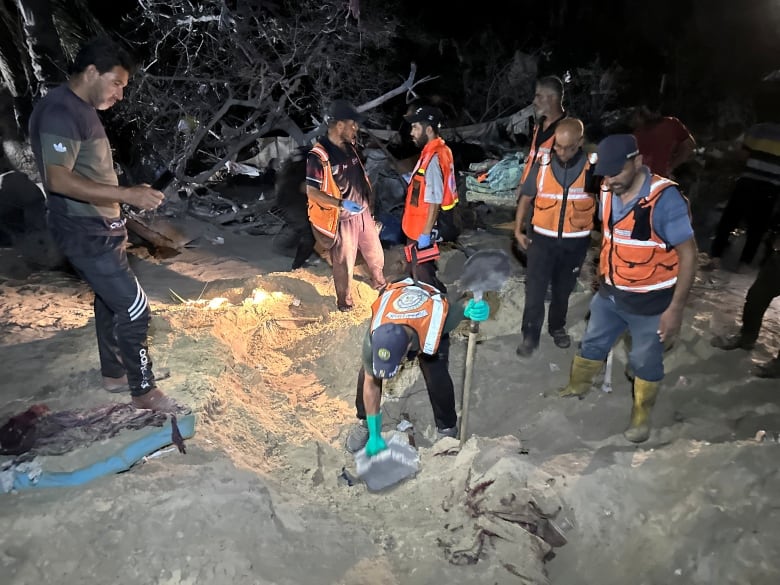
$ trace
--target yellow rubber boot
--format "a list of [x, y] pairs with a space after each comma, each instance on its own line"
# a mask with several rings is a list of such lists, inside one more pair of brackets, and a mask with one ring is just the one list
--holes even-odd
[[630, 425], [624, 433], [624, 437], [628, 440], [635, 443], [640, 443], [646, 441], [649, 437], [651, 428], [650, 419], [651, 411], [655, 403], [661, 382], [651, 382], [635, 377], [633, 387], [633, 404]]
[[587, 359], [575, 354], [571, 369], [570, 378], [567, 386], [559, 390], [559, 395], [563, 397], [573, 396], [582, 397], [589, 391], [593, 383], [593, 379], [600, 371], [604, 364], [604, 361]]

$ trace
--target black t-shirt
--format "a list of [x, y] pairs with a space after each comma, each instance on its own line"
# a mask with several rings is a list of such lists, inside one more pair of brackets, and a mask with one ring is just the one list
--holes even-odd
[[[550, 125], [547, 129], [543, 129], [543, 125], [546, 117], [541, 118], [538, 124], [538, 131], [536, 135], [536, 140], [533, 147], [538, 157], [540, 146], [553, 137], [556, 129], [559, 122], [565, 118], [565, 114], [552, 123]], [[529, 162], [535, 162], [534, 160]]]

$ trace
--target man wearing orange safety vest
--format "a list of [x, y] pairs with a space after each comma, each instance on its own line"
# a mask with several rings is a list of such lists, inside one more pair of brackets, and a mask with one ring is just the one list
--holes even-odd
[[426, 384], [438, 437], [456, 437], [458, 431], [453, 382], [448, 369], [449, 345], [449, 333], [465, 318], [480, 322], [489, 318], [489, 306], [485, 300], [476, 301], [472, 299], [464, 306], [462, 302], [447, 298], [442, 290], [425, 281], [408, 277], [387, 285], [372, 306], [372, 317], [362, 345], [362, 366], [358, 375], [355, 405], [358, 422], [350, 429], [346, 441], [346, 448], [353, 453], [365, 448], [369, 458], [386, 448], [381, 432], [382, 420], [380, 409], [382, 382], [395, 376], [406, 359], [416, 359]]
[[373, 194], [369, 180], [355, 146], [359, 122], [366, 118], [345, 100], [334, 100], [327, 115], [327, 134], [316, 142], [308, 155], [306, 169], [306, 191], [308, 199], [308, 215], [315, 237], [324, 248], [329, 249], [338, 309], [347, 312], [354, 307], [350, 288], [358, 250], [364, 259], [374, 288], [379, 289], [386, 283], [383, 273], [384, 263], [384, 253], [373, 216]]
[[[443, 139], [439, 136], [443, 115], [440, 109], [430, 106], [420, 106], [404, 118], [411, 124], [410, 134], [416, 146], [423, 149], [413, 171], [411, 179], [408, 185], [402, 221], [402, 229], [409, 243], [415, 242], [418, 249], [424, 249], [432, 245], [437, 236], [437, 221], [440, 210], [449, 210], [458, 203], [458, 197], [452, 152]], [[435, 272], [435, 261], [419, 265], [421, 270], [430, 269]]]
[[590, 304], [590, 317], [578, 355], [574, 356], [568, 385], [558, 393], [562, 396], [582, 396], [588, 392], [616, 340], [628, 329], [632, 342], [628, 363], [635, 376], [633, 382], [633, 404], [629, 426], [624, 433], [626, 439], [638, 443], [647, 440], [650, 434], [650, 417], [664, 374], [663, 354], [664, 344], [670, 342], [680, 329], [685, 304], [695, 276], [697, 251], [688, 203], [673, 181], [652, 173], [642, 162], [635, 137], [629, 133], [607, 136], [598, 146], [595, 174], [603, 176], [599, 211], [603, 232], [599, 265], [600, 285]]
[[[582, 122], [575, 118], [565, 118], [556, 125], [552, 155], [544, 153], [532, 167], [525, 182], [521, 186], [515, 224], [515, 237], [520, 247], [527, 250], [527, 261], [525, 285], [525, 305], [522, 320], [522, 342], [516, 352], [521, 357], [529, 357], [538, 346], [545, 315], [545, 296], [549, 285], [552, 293], [548, 313], [548, 330], [557, 347], [566, 348], [572, 343], [566, 327], [569, 298], [576, 284], [580, 270], [590, 245], [596, 209], [596, 195], [598, 188], [592, 166], [595, 156], [590, 160], [583, 150], [584, 130]], [[532, 233], [525, 233], [526, 217], [532, 207]]]
[[553, 147], [555, 129], [559, 121], [565, 117], [565, 112], [563, 106], [564, 87], [561, 79], [556, 76], [547, 76], [537, 80], [533, 104], [535, 116], [535, 123], [529, 151], [521, 177], [520, 186], [525, 182], [533, 166], [543, 154], [550, 155]]

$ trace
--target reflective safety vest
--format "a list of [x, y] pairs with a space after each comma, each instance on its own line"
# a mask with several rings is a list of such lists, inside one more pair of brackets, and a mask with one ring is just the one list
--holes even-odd
[[524, 168], [521, 176], [520, 183], [521, 185], [527, 178], [534, 163], [536, 163], [543, 154], [550, 156], [551, 154], [554, 143], [554, 133], [538, 147], [536, 146], [537, 138], [541, 125], [541, 124], [535, 125], [531, 141], [529, 153], [526, 159]]
[[[341, 211], [340, 207], [324, 206], [312, 198], [308, 198], [308, 217], [313, 228], [331, 239], [335, 239], [338, 229], [339, 216]], [[344, 198], [335, 181], [327, 151], [320, 142], [316, 142], [310, 151], [321, 159], [323, 170], [323, 179], [320, 190], [333, 197], [339, 199]], [[371, 185], [365, 169], [356, 151], [351, 147], [360, 164], [369, 188]]]
[[371, 333], [381, 325], [388, 323], [406, 325], [414, 329], [418, 336], [421, 352], [433, 356], [437, 351], [448, 310], [448, 301], [437, 288], [422, 282], [416, 282], [409, 277], [400, 281], [388, 284], [382, 293], [372, 306], [372, 319], [370, 329]]
[[407, 190], [405, 205], [402, 220], [402, 230], [408, 238], [416, 240], [421, 235], [427, 221], [430, 204], [424, 200], [426, 185], [425, 173], [434, 155], [438, 155], [438, 162], [443, 174], [443, 184], [444, 190], [441, 209], [446, 210], [452, 209], [458, 202], [458, 194], [452, 152], [441, 137], [437, 137], [426, 144], [414, 169]]
[[532, 220], [534, 232], [551, 237], [574, 238], [589, 237], [594, 225], [594, 217], [596, 206], [596, 196], [585, 191], [586, 174], [596, 160], [593, 154], [584, 164], [582, 171], [568, 189], [564, 189], [555, 177], [551, 163], [551, 156], [546, 154], [541, 156], [537, 182], [537, 193], [534, 199], [534, 210]]
[[641, 293], [670, 288], [676, 284], [679, 270], [679, 261], [678, 254], [669, 243], [662, 240], [653, 228], [653, 215], [655, 207], [666, 189], [671, 186], [677, 186], [675, 182], [654, 174], [651, 178], [650, 193], [636, 202], [634, 208], [623, 218], [613, 223], [611, 219], [611, 208], [612, 194], [602, 182], [601, 194], [603, 221], [603, 235], [600, 259], [600, 272], [606, 283], [625, 291]]

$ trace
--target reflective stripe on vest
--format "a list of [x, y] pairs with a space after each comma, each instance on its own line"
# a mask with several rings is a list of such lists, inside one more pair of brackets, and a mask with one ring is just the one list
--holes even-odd
[[552, 168], [550, 155], [542, 155], [537, 180], [537, 194], [534, 199], [534, 210], [532, 218], [534, 232], [550, 237], [573, 238], [589, 237], [594, 225], [593, 221], [596, 205], [595, 196], [585, 191], [586, 175], [591, 166], [590, 162], [586, 161], [581, 172], [571, 185], [566, 193], [556, 178]]
[[381, 325], [388, 323], [406, 325], [413, 328], [418, 336], [421, 352], [433, 356], [438, 348], [448, 310], [448, 301], [436, 288], [421, 282], [415, 283], [410, 277], [388, 285], [383, 293], [372, 305], [372, 320], [370, 329], [372, 333]]
[[530, 145], [529, 153], [525, 161], [525, 165], [521, 176], [520, 183], [521, 185], [526, 180], [533, 164], [537, 162], [540, 156], [544, 154], [550, 155], [554, 144], [554, 133], [537, 148], [536, 143], [540, 125], [535, 125]]
[[[600, 272], [606, 283], [625, 291], [641, 293], [670, 288], [676, 284], [679, 270], [679, 259], [676, 251], [660, 238], [653, 228], [653, 214], [657, 203], [664, 190], [671, 186], [676, 186], [675, 182], [657, 175], [652, 175], [649, 195], [636, 202], [633, 209], [623, 218], [610, 226], [612, 194], [602, 183], [602, 213], [603, 235], [601, 254], [599, 264]], [[632, 235], [637, 227], [650, 230], [648, 239], [635, 239]], [[637, 211], [643, 211], [640, 225], [636, 218]]]
[[458, 202], [458, 195], [452, 155], [451, 151], [443, 139], [437, 137], [426, 144], [414, 169], [407, 189], [404, 210], [402, 220], [402, 230], [407, 237], [416, 240], [422, 233], [427, 222], [430, 204], [424, 200], [426, 185], [426, 173], [428, 166], [434, 155], [438, 156], [439, 165], [442, 171], [443, 187], [444, 191], [441, 206], [442, 211], [452, 209]]

